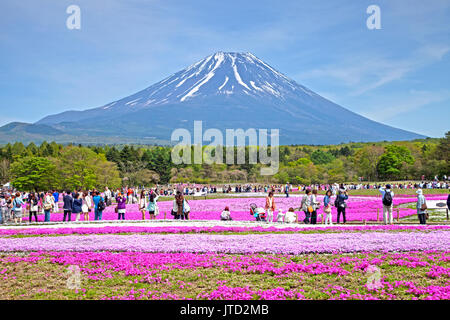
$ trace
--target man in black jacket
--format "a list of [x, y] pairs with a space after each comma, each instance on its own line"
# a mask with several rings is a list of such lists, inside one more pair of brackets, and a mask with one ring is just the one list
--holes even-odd
[[447, 200], [447, 209], [450, 210], [450, 195], [449, 193]]
[[73, 204], [73, 198], [70, 193], [70, 191], [67, 191], [63, 198], [63, 208], [64, 212], [63, 221], [64, 223], [66, 220], [66, 216], [68, 217], [68, 221], [71, 221], [71, 216]]

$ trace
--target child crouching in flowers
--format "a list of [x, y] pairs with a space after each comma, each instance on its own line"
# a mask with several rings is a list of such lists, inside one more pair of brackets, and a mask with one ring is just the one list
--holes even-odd
[[229, 209], [229, 208], [227, 205], [224, 210], [225, 211], [222, 211], [220, 219], [222, 220], [220, 221], [232, 221], [231, 215]]
[[297, 218], [297, 214], [295, 213], [293, 208], [291, 207], [285, 215], [284, 220], [285, 223], [294, 223], [298, 221]]

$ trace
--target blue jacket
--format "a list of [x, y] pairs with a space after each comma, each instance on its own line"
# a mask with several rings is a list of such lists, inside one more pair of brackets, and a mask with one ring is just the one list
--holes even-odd
[[82, 212], [82, 199], [74, 199], [73, 202], [73, 206], [72, 213], [78, 213]]
[[324, 207], [327, 207], [331, 199], [327, 194], [324, 198]]
[[100, 198], [101, 199], [104, 201], [103, 197], [102, 197], [98, 195], [93, 197], [93, 200], [95, 207], [96, 210], [98, 207], [98, 203], [100, 202]]

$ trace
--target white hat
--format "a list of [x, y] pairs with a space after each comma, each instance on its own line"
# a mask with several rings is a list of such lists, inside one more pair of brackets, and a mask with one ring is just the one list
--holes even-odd
[[424, 194], [423, 193], [422, 189], [419, 189], [415, 192], [420, 195], [420, 194]]

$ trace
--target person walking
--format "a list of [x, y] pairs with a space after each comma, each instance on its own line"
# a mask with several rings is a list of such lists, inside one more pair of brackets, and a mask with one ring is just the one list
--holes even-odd
[[104, 199], [100, 194], [98, 191], [94, 191], [94, 195], [93, 198], [95, 215], [94, 220], [98, 221], [102, 220], [102, 215], [103, 211], [106, 207], [106, 205]]
[[71, 221], [71, 214], [73, 209], [73, 205], [74, 199], [72, 196], [70, 191], [68, 190], [67, 190], [63, 197], [63, 211], [64, 213], [63, 218], [63, 222], [67, 221], [66, 220], [66, 216], [68, 219], [68, 221]]
[[127, 198], [120, 193], [119, 193], [117, 197], [116, 198], [117, 206], [118, 220], [121, 220], [121, 217], [124, 221], [125, 219], [125, 218]]
[[21, 196], [20, 192], [17, 192], [13, 201], [13, 207], [12, 211], [13, 211], [14, 222], [17, 223], [21, 223], [22, 221], [22, 206], [24, 203], [22, 199], [21, 200]]
[[326, 216], [324, 220], [325, 225], [330, 224], [328, 225], [332, 225], [332, 206], [331, 204], [332, 190], [327, 190], [326, 194], [324, 198], [324, 214], [326, 214]]
[[176, 194], [174, 202], [174, 212], [176, 208], [176, 212], [175, 219], [179, 219], [183, 220], [184, 218], [183, 207], [184, 201], [184, 197], [180, 191], [177, 191]]
[[426, 213], [427, 207], [426, 200], [423, 194], [423, 193], [422, 189], [419, 189], [416, 191], [417, 195], [417, 201], [416, 206], [419, 220], [420, 224], [426, 224], [426, 217], [427, 211]]
[[[317, 189], [314, 189], [312, 192], [310, 203], [311, 206], [313, 210], [311, 213], [311, 224], [317, 224], [317, 210], [319, 209], [320, 205], [320, 204], [317, 199]], [[323, 221], [323, 218], [322, 219]]]
[[5, 196], [2, 195], [2, 197], [0, 197], [0, 223], [3, 224], [6, 222], [5, 219], [7, 207], [7, 204]]
[[271, 190], [266, 198], [266, 201], [265, 208], [267, 212], [267, 222], [269, 223], [273, 223], [273, 219], [274, 211], [276, 210], [276, 206], [274, 198], [273, 193]]
[[393, 203], [394, 193], [391, 189], [391, 185], [387, 184], [385, 188], [381, 187], [379, 190], [382, 195], [383, 211], [383, 216], [384, 224], [386, 225], [389, 223], [391, 226], [393, 223]]
[[305, 194], [302, 198], [301, 205], [300, 207], [303, 212], [304, 210], [305, 215], [305, 219], [302, 221], [306, 224], [310, 224], [310, 220], [311, 212], [313, 211], [311, 205], [311, 199], [310, 195], [311, 191], [310, 189], [306, 189]]
[[190, 206], [186, 198], [184, 198], [183, 203], [183, 212], [184, 218], [185, 220], [189, 220], [190, 208]]
[[[82, 212], [84, 217], [84, 221], [89, 221], [89, 214], [92, 208], [93, 204], [92, 198], [91, 197], [87, 191], [86, 190], [83, 194], [83, 198], [84, 202], [82, 206]], [[76, 221], [78, 221], [78, 216], [77, 219]]]
[[286, 198], [290, 197], [289, 196], [290, 186], [288, 181], [285, 186], [285, 190]]
[[447, 210], [450, 210], [450, 192], [447, 199]]
[[[143, 189], [140, 194], [139, 204], [140, 210], [142, 214], [142, 220], [145, 220], [145, 216], [146, 208], [148, 207], [148, 203], [146, 191]], [[154, 193], [150, 191], [150, 195]]]
[[[83, 201], [82, 197], [82, 193], [81, 192], [75, 194], [75, 198], [73, 200], [72, 212], [70, 213], [76, 214], [76, 221], [79, 221], [80, 215], [82, 211]], [[69, 215], [69, 220], [67, 221], [71, 221], [71, 215]]]
[[[159, 209], [157, 203], [157, 201], [159, 197], [155, 192], [151, 192], [149, 197], [148, 206], [147, 208], [149, 212], [149, 216], [150, 220], [154, 220], [155, 219], [155, 215], [158, 215]], [[145, 210], [144, 208], [144, 212], [145, 214]], [[145, 220], [145, 215], [144, 218]]]
[[44, 212], [44, 222], [50, 222], [50, 216], [51, 210], [55, 208], [55, 205], [54, 198], [50, 191], [44, 195], [44, 196], [42, 204]]
[[348, 194], [346, 190], [342, 188], [338, 190], [338, 195], [336, 196], [335, 205], [337, 209], [337, 222], [339, 225], [341, 213], [343, 217], [343, 222], [345, 225], [346, 221], [346, 209], [347, 205], [345, 201], [348, 199]]
[[107, 187], [105, 187], [105, 193], [104, 191], [105, 198], [105, 202], [107, 206], [110, 206], [112, 202], [112, 195], [111, 190]]
[[38, 200], [36, 196], [36, 193], [32, 192], [29, 199], [29, 223], [33, 222], [32, 221], [32, 218], [33, 214], [35, 218], [35, 222], [38, 222], [37, 213], [39, 209], [38, 204]]

